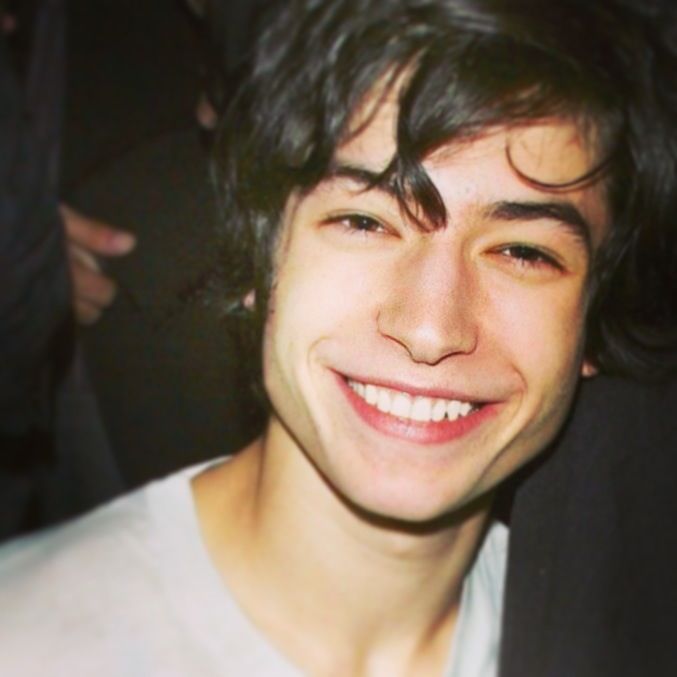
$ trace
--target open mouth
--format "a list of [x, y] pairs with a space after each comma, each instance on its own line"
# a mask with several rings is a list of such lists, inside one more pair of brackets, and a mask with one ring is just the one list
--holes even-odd
[[400, 418], [423, 423], [430, 422], [453, 421], [463, 418], [480, 409], [483, 403], [452, 399], [434, 398], [422, 396], [412, 396], [405, 392], [367, 383], [363, 383], [350, 379], [346, 379], [348, 386], [363, 400], [383, 413]]
[[474, 401], [469, 399], [446, 398], [406, 391], [363, 381], [337, 373], [339, 383], [354, 411], [371, 427], [384, 434], [421, 444], [438, 444], [462, 437], [494, 416], [498, 411], [498, 403]]

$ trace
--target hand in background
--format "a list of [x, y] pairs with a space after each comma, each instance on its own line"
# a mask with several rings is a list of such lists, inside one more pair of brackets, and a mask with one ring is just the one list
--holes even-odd
[[73, 301], [76, 319], [80, 324], [89, 325], [95, 323], [115, 298], [117, 287], [115, 281], [103, 272], [98, 257], [117, 257], [126, 255], [134, 249], [136, 241], [132, 234], [87, 217], [68, 206], [61, 204], [60, 210], [65, 226], [69, 263], [73, 284]]

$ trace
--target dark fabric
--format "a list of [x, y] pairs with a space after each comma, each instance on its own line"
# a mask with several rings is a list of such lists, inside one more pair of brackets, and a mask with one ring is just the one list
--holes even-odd
[[283, 6], [287, 0], [209, 0], [204, 22], [204, 34], [206, 74], [206, 89], [211, 101], [219, 110], [225, 106], [237, 82], [241, 68], [250, 55], [260, 29], [273, 13]]
[[51, 426], [51, 394], [55, 380], [54, 367], [67, 359], [68, 346], [71, 340], [70, 285], [66, 262], [63, 229], [57, 209], [59, 138], [62, 99], [64, 58], [62, 2], [52, 0], [41, 5], [35, 17], [34, 46], [27, 67], [28, 80], [23, 87], [17, 83], [6, 39], [0, 35], [0, 325], [0, 431], [5, 441], [1, 448], [16, 450], [22, 437], [40, 434]]
[[12, 52], [5, 36], [0, 35], [0, 540], [56, 522], [87, 509], [123, 490], [123, 484], [109, 449], [80, 358], [75, 359], [74, 324], [71, 307], [71, 290], [63, 227], [58, 210], [59, 169], [65, 64], [64, 0], [43, 0], [22, 4], [19, 28], [30, 36], [14, 35]]
[[501, 677], [620, 677], [677, 675], [677, 450], [677, 382], [660, 386], [643, 386], [618, 379], [599, 377], [583, 384], [573, 417], [552, 454], [520, 487], [513, 506], [504, 627]]
[[254, 45], [260, 24], [268, 14], [284, 4], [284, 0], [209, 0], [207, 7], [207, 21], [212, 42], [225, 71], [235, 70], [249, 54]]
[[70, 315], [70, 284], [66, 261], [63, 229], [57, 209], [59, 138], [63, 86], [64, 46], [63, 6], [61, 0], [51, 0], [31, 7], [32, 22], [21, 29], [29, 35], [31, 50], [24, 59], [18, 59], [25, 81], [21, 84], [17, 77], [17, 64], [5, 36], [0, 36], [0, 465], [0, 539], [41, 525], [41, 497], [38, 488], [54, 460], [54, 394], [60, 371], [68, 364], [72, 341], [72, 323]]

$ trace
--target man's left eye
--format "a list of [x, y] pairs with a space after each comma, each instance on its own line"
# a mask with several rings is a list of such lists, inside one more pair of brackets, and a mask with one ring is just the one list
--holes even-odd
[[502, 247], [499, 251], [500, 254], [514, 260], [515, 264], [527, 268], [550, 267], [562, 270], [563, 266], [551, 255], [535, 247], [528, 245], [515, 244]]

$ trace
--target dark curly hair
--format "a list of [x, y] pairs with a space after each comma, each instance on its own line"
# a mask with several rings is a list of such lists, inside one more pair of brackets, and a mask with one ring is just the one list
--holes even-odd
[[[574, 183], [604, 179], [612, 215], [612, 229], [593, 262], [587, 326], [587, 356], [605, 372], [653, 378], [665, 372], [675, 344], [677, 260], [675, 249], [677, 203], [677, 14], [667, 4], [626, 0], [370, 0], [290, 0], [264, 30], [253, 53], [249, 70], [223, 122], [217, 149], [216, 179], [223, 201], [222, 283], [218, 292], [252, 352], [249, 363], [260, 367], [261, 338], [274, 271], [271, 264], [283, 208], [292, 191], [312, 189], [328, 172], [337, 146], [345, 140], [352, 113], [378, 81], [408, 73], [400, 92], [395, 156], [380, 178], [395, 184], [402, 200], [414, 198], [431, 224], [442, 222], [445, 206], [420, 163], [432, 150], [455, 139], [470, 136], [493, 124], [514, 125], [553, 115], [571, 118], [599, 140], [601, 162]], [[251, 312], [243, 311], [241, 299], [254, 288], [257, 302]]]

